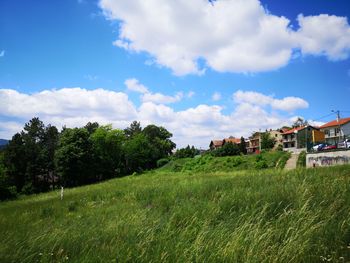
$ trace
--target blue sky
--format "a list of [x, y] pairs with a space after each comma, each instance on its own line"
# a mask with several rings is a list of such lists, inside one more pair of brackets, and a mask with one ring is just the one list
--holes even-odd
[[183, 1], [148, 1], [134, 0], [130, 1], [114, 0], [89, 1], [85, 0], [35, 1], [1, 0], [0, 8], [0, 138], [9, 138], [33, 116], [38, 116], [46, 122], [57, 125], [80, 126], [90, 120], [104, 124], [111, 123], [117, 128], [125, 128], [133, 119], [140, 120], [143, 125], [154, 123], [164, 126], [174, 133], [174, 140], [180, 147], [190, 143], [203, 148], [209, 144], [207, 140], [229, 136], [247, 136], [255, 130], [278, 127], [292, 122], [297, 115], [312, 121], [323, 122], [332, 119], [331, 110], [341, 110], [342, 117], [350, 116], [349, 98], [350, 92], [350, 28], [348, 22], [350, 14], [350, 4], [345, 0], [302, 1], [298, 0], [289, 2], [272, 0], [217, 0], [211, 5], [203, 0]]

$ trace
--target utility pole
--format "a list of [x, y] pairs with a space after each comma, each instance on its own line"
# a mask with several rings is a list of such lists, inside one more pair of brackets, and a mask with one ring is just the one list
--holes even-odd
[[337, 120], [339, 132], [339, 137], [338, 135], [339, 139], [338, 144], [341, 140], [341, 132], [342, 134], [341, 129], [339, 122], [340, 120], [340, 111], [338, 110], [336, 111], [332, 110], [332, 112], [336, 114], [337, 118], [336, 120]]

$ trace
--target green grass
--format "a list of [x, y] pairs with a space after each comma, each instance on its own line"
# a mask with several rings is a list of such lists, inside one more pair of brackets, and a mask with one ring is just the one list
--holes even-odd
[[287, 172], [279, 169], [255, 170], [228, 172], [172, 172], [159, 170], [140, 175], [111, 180], [103, 183], [66, 190], [63, 201], [59, 200], [59, 191], [26, 197], [19, 200], [0, 203], [0, 262], [320, 262], [324, 261], [339, 262], [348, 262], [350, 258], [350, 165], [330, 168], [302, 169]]
[[289, 158], [290, 154], [286, 152], [280, 152], [276, 151], [274, 152], [268, 152], [257, 155], [236, 156], [218, 157], [213, 157], [209, 155], [205, 155], [201, 157], [196, 158], [192, 158], [176, 159], [171, 161], [165, 165], [160, 169], [161, 171], [176, 172], [211, 172], [216, 171], [229, 172], [242, 170], [246, 170], [266, 168], [283, 168], [286, 162]]
[[299, 154], [297, 162], [297, 167], [306, 167], [306, 151], [303, 151]]

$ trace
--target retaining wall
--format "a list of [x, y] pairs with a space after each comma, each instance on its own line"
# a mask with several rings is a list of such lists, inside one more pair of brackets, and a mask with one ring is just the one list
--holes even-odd
[[313, 167], [314, 159], [316, 162], [316, 166], [329, 166], [346, 164], [350, 164], [350, 150], [342, 150], [338, 151], [328, 152], [312, 153], [308, 153], [306, 156], [306, 167]]

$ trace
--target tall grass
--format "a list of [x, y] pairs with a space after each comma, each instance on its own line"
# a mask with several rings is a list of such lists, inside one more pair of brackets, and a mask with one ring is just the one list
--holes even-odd
[[350, 260], [350, 165], [331, 168], [303, 169], [288, 172], [277, 170], [222, 172], [189, 172], [175, 173], [158, 170], [141, 175], [111, 180], [104, 183], [66, 190], [62, 202], [57, 191], [28, 197], [19, 200], [0, 203], [0, 262], [319, 262], [323, 261], [346, 262]]

